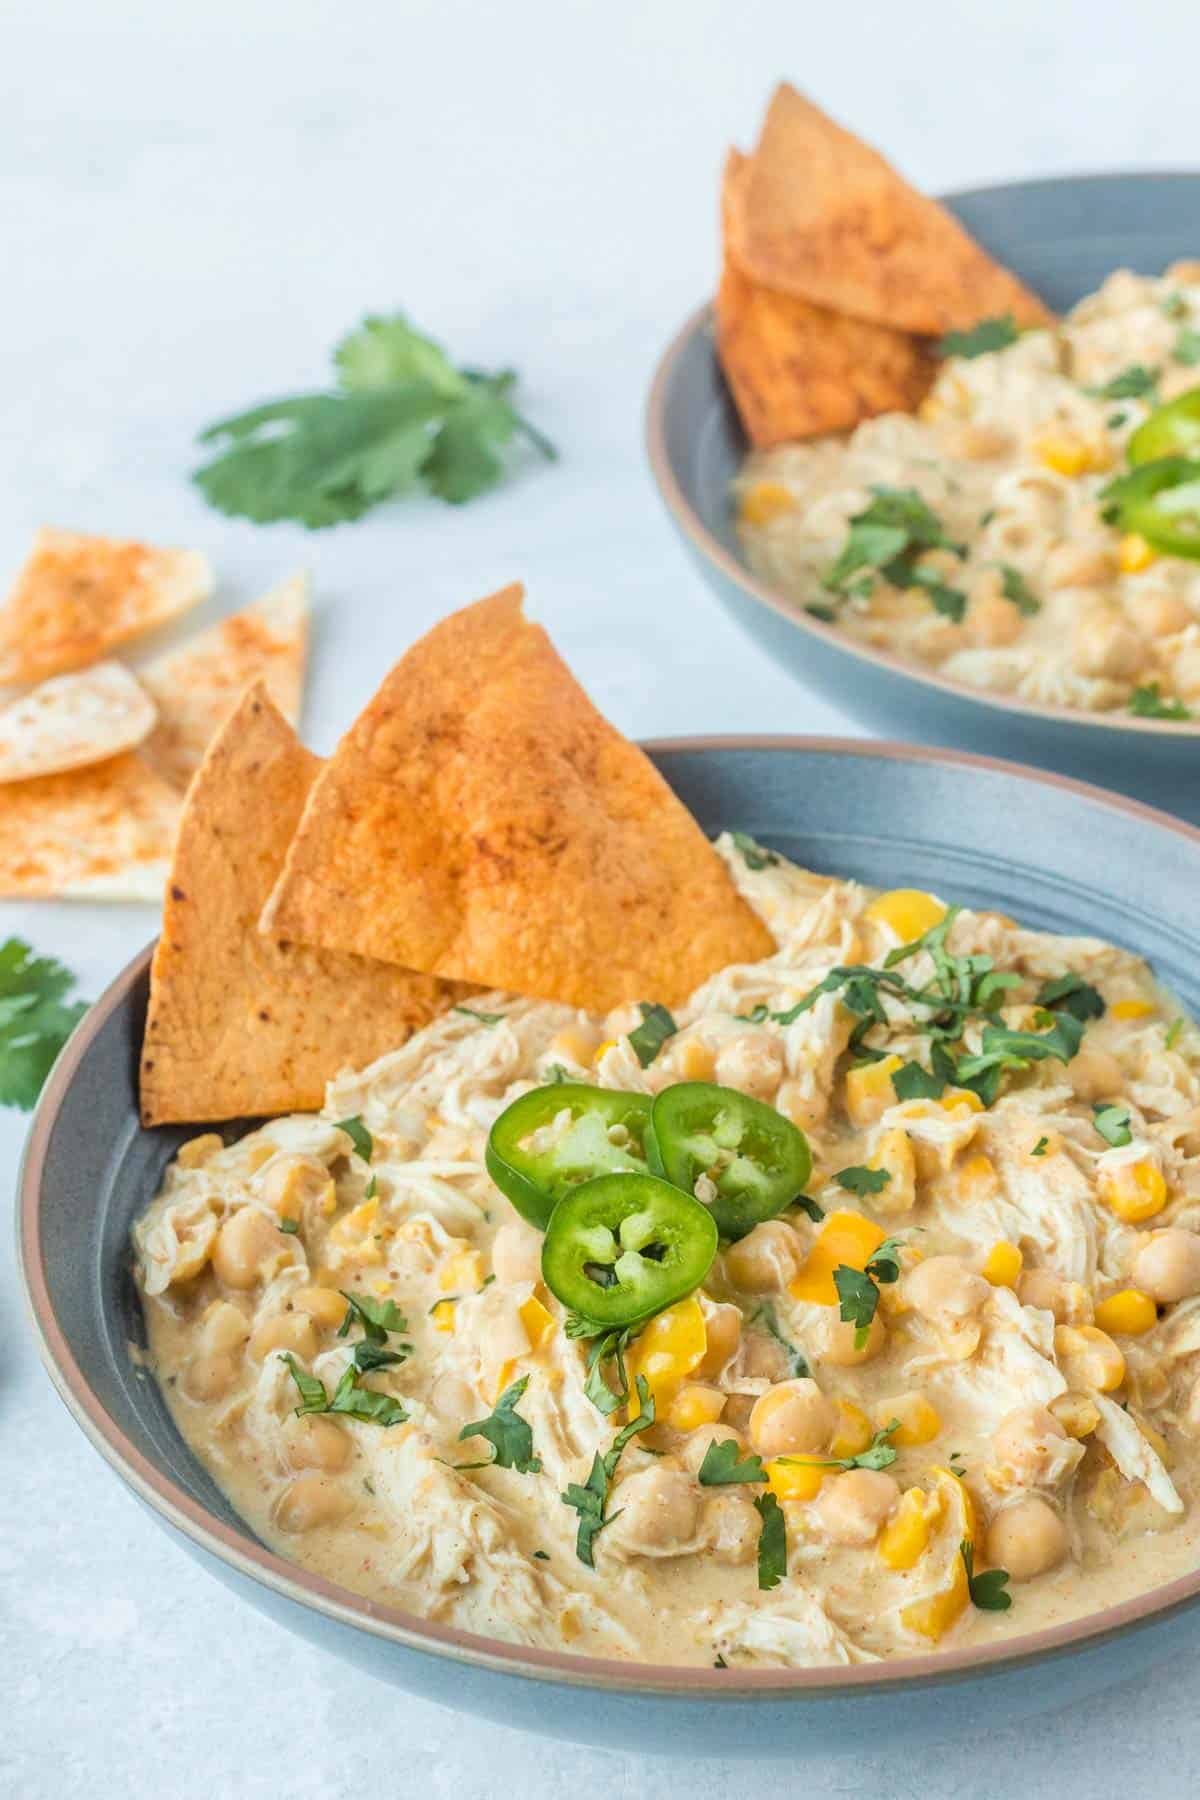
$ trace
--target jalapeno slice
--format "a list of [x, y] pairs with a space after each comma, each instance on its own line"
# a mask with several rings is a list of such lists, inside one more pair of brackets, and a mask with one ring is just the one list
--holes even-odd
[[647, 1171], [644, 1143], [649, 1124], [650, 1099], [645, 1095], [564, 1082], [535, 1089], [512, 1102], [493, 1124], [484, 1157], [490, 1177], [524, 1218], [544, 1230], [557, 1201], [579, 1184], [606, 1173]]
[[1129, 440], [1127, 457], [1134, 467], [1171, 457], [1200, 458], [1200, 387], [1194, 387], [1154, 409]]
[[739, 1239], [758, 1224], [777, 1215], [801, 1194], [811, 1172], [811, 1155], [805, 1135], [773, 1108], [733, 1089], [710, 1083], [680, 1083], [662, 1090], [653, 1102], [646, 1148], [651, 1169], [691, 1195], [699, 1178], [706, 1175], [716, 1188], [715, 1198], [705, 1203], [723, 1239]]
[[546, 1229], [542, 1255], [543, 1281], [564, 1306], [606, 1330], [640, 1323], [693, 1291], [707, 1275], [718, 1247], [718, 1230], [708, 1210], [690, 1195], [650, 1174], [619, 1173], [599, 1176], [570, 1191], [556, 1204]]
[[1100, 495], [1106, 518], [1126, 531], [1139, 534], [1155, 548], [1166, 553], [1200, 560], [1200, 461], [1181, 456], [1167, 456], [1155, 461], [1147, 462], [1109, 483]]

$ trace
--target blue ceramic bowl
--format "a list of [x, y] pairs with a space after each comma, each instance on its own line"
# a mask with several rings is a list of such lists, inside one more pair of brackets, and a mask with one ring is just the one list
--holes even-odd
[[[876, 731], [922, 743], [944, 744], [1026, 761], [1082, 779], [1098, 781], [1200, 822], [1200, 723], [1176, 725], [1115, 715], [1092, 715], [979, 692], [854, 640], [791, 605], [750, 571], [739, 552], [728, 488], [748, 449], [715, 354], [711, 307], [705, 305], [688, 320], [659, 363], [648, 402], [647, 433], [651, 469], [675, 528], [720, 602], [765, 651], [805, 684], [824, 693]], [[1200, 173], [1145, 173], [1041, 180], [983, 189], [949, 197], [947, 204], [979, 240], [1014, 269], [1057, 310], [1066, 310], [1121, 265], [1156, 274], [1175, 259], [1200, 255]]]
[[[128, 1254], [130, 1224], [156, 1193], [165, 1165], [188, 1130], [140, 1128], [135, 1077], [147, 994], [148, 949], [129, 966], [85, 1018], [53, 1071], [32, 1126], [21, 1179], [17, 1247], [39, 1348], [57, 1390], [87, 1437], [134, 1493], [226, 1586], [291, 1629], [406, 1690], [504, 1723], [591, 1744], [688, 1755], [794, 1755], [798, 1749], [852, 1750], [865, 1734], [895, 1744], [940, 1737], [983, 1716], [1013, 1719], [1091, 1694], [1200, 1643], [1200, 1572], [1080, 1621], [993, 1646], [851, 1668], [745, 1671], [628, 1664], [527, 1649], [474, 1636], [371, 1602], [308, 1573], [265, 1548], [238, 1518], [178, 1435], [153, 1381], [131, 1360], [128, 1345], [146, 1341]], [[1048, 930], [1094, 932], [1146, 954], [1186, 1007], [1200, 1013], [1200, 832], [1114, 795], [1000, 763], [944, 752], [858, 741], [749, 738], [662, 743], [649, 747], [656, 763], [707, 832], [740, 827], [806, 865], [883, 886], [920, 885], [973, 906], [995, 907]], [[180, 1630], [165, 1594], [157, 1630]]]

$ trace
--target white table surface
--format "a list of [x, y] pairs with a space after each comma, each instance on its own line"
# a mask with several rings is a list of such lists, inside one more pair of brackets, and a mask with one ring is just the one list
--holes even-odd
[[[881, 143], [931, 189], [1052, 171], [1197, 163], [1195, 77], [1200, 17], [1186, 0], [861, 1], [856, 8], [798, 0], [597, 0], [491, 5], [429, 0], [46, 0], [0, 11], [0, 581], [41, 521], [203, 546], [221, 573], [214, 617], [304, 563], [314, 571], [318, 614], [305, 734], [317, 750], [329, 749], [391, 660], [441, 614], [515, 577], [600, 706], [630, 735], [742, 729], [852, 731], [846, 719], [793, 686], [735, 631], [682, 560], [642, 465], [641, 404], [656, 352], [713, 281], [716, 178], [726, 143], [748, 141], [771, 83], [784, 72]], [[7, 1247], [0, 1257], [0, 1793], [16, 1796], [334, 1797], [380, 1790], [481, 1797], [517, 1780], [527, 1800], [569, 1793], [718, 1796], [799, 1775], [812, 1793], [952, 1796], [1071, 1792], [1184, 1794], [1200, 1748], [1196, 1658], [1166, 1668], [1090, 1713], [1078, 1708], [1017, 1730], [992, 1717], [920, 1759], [868, 1745], [852, 1760], [805, 1760], [796, 1772], [710, 1762], [689, 1767], [545, 1744], [406, 1698], [296, 1641], [228, 1596], [140, 1511], [65, 1415], [35, 1359]], [[405, 307], [465, 361], [520, 368], [528, 412], [561, 444], [562, 460], [461, 511], [414, 503], [330, 534], [254, 528], [210, 514], [187, 483], [193, 432], [217, 415], [324, 378], [329, 346], [366, 311]], [[0, 925], [67, 959], [93, 998], [155, 928], [149, 909], [4, 904]], [[0, 1158], [10, 1194], [26, 1121], [0, 1114]]]

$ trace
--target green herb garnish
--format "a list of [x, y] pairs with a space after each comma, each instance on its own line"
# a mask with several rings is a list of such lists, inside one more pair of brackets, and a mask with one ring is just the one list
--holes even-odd
[[1110, 1104], [1093, 1106], [1093, 1121], [1096, 1131], [1114, 1148], [1124, 1147], [1132, 1143], [1131, 1116], [1128, 1106]]
[[71, 1032], [88, 1008], [84, 1002], [65, 1002], [65, 995], [75, 986], [76, 977], [56, 959], [36, 956], [28, 942], [12, 936], [0, 946], [0, 1104], [29, 1111], [36, 1102], [47, 1076]]
[[360, 1381], [360, 1369], [354, 1363], [347, 1367], [339, 1381], [331, 1401], [320, 1379], [301, 1370], [291, 1354], [286, 1352], [284, 1357], [301, 1397], [301, 1405], [295, 1409], [297, 1416], [316, 1414], [339, 1414], [387, 1427], [407, 1421], [409, 1415], [400, 1401], [379, 1391], [363, 1386]]
[[337, 1122], [335, 1128], [344, 1132], [351, 1139], [354, 1151], [365, 1161], [369, 1162], [373, 1154], [373, 1136], [358, 1115]]
[[861, 1468], [878, 1472], [891, 1466], [897, 1459], [897, 1451], [889, 1440], [900, 1427], [900, 1420], [893, 1418], [887, 1425], [875, 1432], [868, 1447], [855, 1455], [843, 1458], [824, 1458], [784, 1455], [777, 1460], [787, 1465], [823, 1467], [849, 1470]]
[[967, 359], [1004, 349], [1016, 342], [1020, 334], [1012, 314], [1004, 315], [983, 320], [967, 331], [949, 331], [937, 342], [936, 353], [941, 358], [957, 357]]
[[1173, 359], [1184, 366], [1193, 367], [1200, 364], [1200, 331], [1190, 327], [1184, 327], [1177, 335], [1171, 352]]
[[878, 573], [898, 588], [923, 587], [938, 610], [959, 618], [965, 606], [965, 596], [944, 584], [939, 577], [921, 568], [916, 559], [929, 550], [942, 547], [961, 557], [965, 550], [947, 537], [940, 521], [916, 490], [893, 488], [878, 484], [871, 487], [873, 498], [867, 507], [850, 519], [847, 541], [822, 583], [831, 592], [842, 594], [855, 592], [862, 579]]
[[[602, 1414], [609, 1415], [628, 1402], [630, 1392], [624, 1359], [624, 1354], [635, 1333], [631, 1326], [620, 1330], [607, 1331], [596, 1337], [588, 1356], [584, 1392]], [[610, 1360], [619, 1385], [615, 1392], [605, 1379], [601, 1367]], [[585, 1335], [577, 1330], [573, 1335]]]
[[755, 1497], [753, 1503], [762, 1520], [757, 1551], [758, 1588], [762, 1591], [770, 1591], [787, 1575], [787, 1543], [785, 1518], [775, 1495], [769, 1492]]
[[1181, 1033], [1184, 1022], [1183, 1017], [1177, 1017], [1168, 1028], [1164, 1037], [1164, 1047], [1169, 1050], [1173, 1049]]
[[1105, 1002], [1097, 989], [1077, 974], [1067, 973], [1060, 977], [1043, 982], [1035, 997], [1035, 1005], [1046, 1010], [1065, 1011], [1081, 1022], [1101, 1018], [1105, 1011]]
[[578, 1513], [579, 1520], [576, 1539], [576, 1555], [587, 1567], [594, 1567], [594, 1544], [596, 1536], [616, 1517], [607, 1512], [608, 1496], [622, 1452], [634, 1435], [647, 1429], [654, 1423], [655, 1406], [644, 1377], [638, 1375], [636, 1385], [640, 1412], [617, 1433], [608, 1452], [603, 1455], [596, 1453], [586, 1483], [570, 1483], [560, 1499]]
[[722, 1440], [714, 1440], [709, 1443], [698, 1473], [699, 1484], [707, 1486], [719, 1486], [746, 1483], [762, 1483], [767, 1479], [761, 1458], [755, 1454], [748, 1454], [744, 1460], [739, 1460], [739, 1446], [733, 1438]]
[[1189, 708], [1178, 698], [1165, 699], [1162, 695], [1159, 681], [1136, 686], [1131, 696], [1128, 710], [1132, 715], [1144, 718], [1180, 722], [1190, 720], [1193, 715]]
[[751, 1324], [761, 1321], [770, 1336], [786, 1353], [788, 1360], [789, 1378], [807, 1378], [811, 1373], [809, 1365], [803, 1353], [788, 1339], [779, 1326], [774, 1306], [770, 1301], [763, 1301], [749, 1320]]
[[888, 1184], [891, 1178], [889, 1171], [883, 1168], [877, 1169], [855, 1165], [843, 1169], [834, 1175], [834, 1180], [845, 1190], [861, 1198], [881, 1192]]
[[492, 1413], [483, 1419], [466, 1425], [459, 1432], [459, 1442], [478, 1435], [490, 1442], [495, 1453], [489, 1466], [514, 1469], [519, 1473], [536, 1474], [542, 1467], [540, 1459], [533, 1454], [533, 1440], [531, 1426], [515, 1410], [526, 1390], [530, 1378], [526, 1374], [508, 1386], [501, 1395]]
[[840, 1304], [839, 1315], [842, 1321], [855, 1325], [854, 1349], [859, 1351], [866, 1345], [879, 1302], [879, 1284], [889, 1285], [897, 1281], [900, 1271], [899, 1256], [900, 1240], [888, 1238], [878, 1247], [861, 1271], [847, 1265], [837, 1265], [833, 1277]]
[[779, 865], [781, 859], [773, 852], [757, 843], [750, 835], [736, 831], [731, 834], [732, 842], [741, 855], [747, 867], [753, 871], [760, 871], [765, 868]]
[[998, 1568], [989, 1570], [977, 1575], [974, 1571], [973, 1548], [969, 1541], [964, 1539], [959, 1546], [966, 1573], [971, 1604], [980, 1610], [999, 1612], [1008, 1611], [1012, 1604], [1012, 1596], [1006, 1589], [1010, 1578], [1006, 1570]]
[[1049, 1141], [1046, 1136], [1042, 1136], [1035, 1145], [1031, 1152], [1031, 1156], [1040, 1158], [1045, 1155]]
[[491, 1013], [473, 1009], [464, 1005], [455, 1005], [451, 1010], [486, 1026], [493, 1026], [500, 1023], [506, 1015], [498, 1013]]
[[661, 1005], [642, 1002], [640, 1006], [642, 1021], [627, 1037], [643, 1069], [652, 1064], [667, 1041], [678, 1032], [678, 1028], [670, 1012]]
[[1142, 397], [1155, 391], [1159, 378], [1159, 372], [1138, 364], [1132, 364], [1105, 383], [1085, 390], [1093, 397], [1110, 400], [1118, 400]]
[[280, 1219], [278, 1229], [286, 1235], [298, 1235], [300, 1228], [299, 1220], [285, 1217]]
[[1035, 616], [1041, 609], [1041, 603], [1032, 592], [1023, 574], [1013, 565], [1002, 561], [998, 566], [1001, 576], [1003, 596], [1017, 607], [1018, 612], [1025, 616]]

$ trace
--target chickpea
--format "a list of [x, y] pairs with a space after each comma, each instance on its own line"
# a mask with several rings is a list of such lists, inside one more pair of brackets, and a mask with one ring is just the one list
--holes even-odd
[[1012, 643], [1021, 635], [1023, 620], [1017, 606], [989, 584], [972, 599], [966, 620], [968, 634], [975, 645], [987, 648], [1003, 647]]
[[243, 1206], [222, 1224], [216, 1238], [212, 1255], [213, 1269], [220, 1280], [233, 1289], [249, 1290], [262, 1278], [266, 1267], [271, 1261], [289, 1259], [291, 1254], [287, 1239], [267, 1215], [253, 1206]]
[[742, 1565], [756, 1557], [761, 1521], [752, 1501], [743, 1495], [729, 1492], [712, 1496], [704, 1506], [703, 1522], [711, 1554], [723, 1564]]
[[501, 1225], [492, 1244], [492, 1269], [500, 1285], [512, 1285], [540, 1280], [542, 1236], [522, 1220], [510, 1220]]
[[822, 1358], [836, 1367], [853, 1367], [871, 1361], [884, 1350], [888, 1333], [878, 1312], [869, 1325], [866, 1340], [860, 1347], [856, 1347], [857, 1328], [853, 1323], [842, 1321], [831, 1309], [827, 1309], [819, 1328], [819, 1352]]
[[837, 1409], [811, 1378], [799, 1378], [775, 1385], [759, 1397], [750, 1415], [749, 1436], [755, 1451], [766, 1458], [789, 1454], [818, 1455], [825, 1453], [838, 1421]]
[[199, 1402], [210, 1402], [221, 1398], [233, 1387], [237, 1377], [237, 1361], [229, 1351], [196, 1355], [189, 1363], [184, 1373], [182, 1385], [189, 1398]]
[[936, 1321], [958, 1324], [978, 1313], [991, 1293], [990, 1283], [968, 1269], [958, 1257], [940, 1254], [920, 1262], [906, 1277], [904, 1285], [905, 1297], [917, 1312]]
[[724, 1258], [725, 1273], [732, 1286], [748, 1293], [781, 1292], [799, 1270], [805, 1255], [802, 1240], [794, 1228], [781, 1219], [764, 1221], [728, 1249]]
[[614, 1489], [611, 1510], [621, 1514], [609, 1530], [614, 1543], [629, 1553], [663, 1557], [679, 1554], [692, 1543], [698, 1530], [700, 1512], [700, 1493], [692, 1477], [683, 1469], [660, 1465], [631, 1474]]
[[293, 1417], [288, 1419], [283, 1432], [288, 1461], [294, 1469], [316, 1469], [331, 1473], [344, 1468], [350, 1457], [352, 1447], [346, 1432], [333, 1420], [319, 1416]]
[[790, 1122], [806, 1133], [818, 1131], [826, 1119], [828, 1108], [828, 1098], [818, 1091], [806, 1092], [803, 1084], [799, 1080], [789, 1079], [782, 1083], [775, 1097], [774, 1105]]
[[1105, 540], [1085, 540], [1077, 542], [1063, 541], [1050, 551], [1045, 563], [1045, 580], [1050, 587], [1100, 587], [1113, 579], [1118, 569], [1111, 544]]
[[900, 1489], [894, 1478], [887, 1473], [856, 1468], [825, 1480], [815, 1504], [815, 1510], [826, 1535], [834, 1542], [849, 1546], [864, 1546], [872, 1543], [899, 1499]]
[[1056, 1442], [1061, 1445], [1067, 1435], [1057, 1418], [1045, 1407], [1035, 1405], [1014, 1410], [1002, 1419], [993, 1437], [993, 1446], [998, 1461], [1027, 1483], [1038, 1483], [1047, 1479], [1054, 1465]]
[[1028, 1580], [1057, 1566], [1067, 1555], [1069, 1543], [1066, 1527], [1052, 1507], [1040, 1497], [1030, 1496], [1005, 1509], [991, 1522], [986, 1535], [987, 1560], [992, 1566], [1004, 1568], [1012, 1580], [1019, 1582]]
[[739, 1034], [721, 1046], [716, 1056], [716, 1079], [719, 1084], [734, 1088], [751, 1097], [766, 1101], [771, 1100], [779, 1088], [784, 1064], [782, 1048], [776, 1039], [765, 1031]]
[[743, 1434], [721, 1420], [700, 1426], [688, 1434], [679, 1452], [680, 1461], [690, 1473], [697, 1474], [712, 1443], [731, 1441], [736, 1445], [739, 1460], [743, 1458], [749, 1447]]
[[1085, 1046], [1066, 1064], [1066, 1077], [1078, 1097], [1087, 1104], [1119, 1095], [1125, 1084], [1124, 1072], [1116, 1057], [1104, 1050]]
[[1192, 620], [1193, 614], [1181, 596], [1164, 589], [1145, 589], [1127, 594], [1124, 601], [1125, 612], [1135, 627], [1150, 637], [1170, 636], [1183, 631]]
[[1160, 1304], [1170, 1304], [1200, 1294], [1200, 1235], [1184, 1229], [1170, 1228], [1152, 1233], [1142, 1244], [1134, 1258], [1131, 1271], [1135, 1285]]
[[707, 1337], [707, 1347], [704, 1356], [692, 1373], [695, 1379], [701, 1382], [717, 1378], [737, 1353], [740, 1345], [742, 1320], [740, 1310], [733, 1305], [702, 1300]]
[[306, 1313], [292, 1312], [274, 1316], [265, 1320], [256, 1327], [249, 1340], [250, 1354], [260, 1362], [274, 1351], [289, 1351], [309, 1361], [317, 1351], [317, 1336], [312, 1319]]
[[338, 1522], [351, 1510], [352, 1501], [327, 1475], [312, 1471], [299, 1474], [279, 1495], [273, 1509], [274, 1521], [283, 1532], [297, 1534]]
[[1147, 646], [1142, 636], [1114, 608], [1103, 608], [1081, 616], [1076, 624], [1073, 636], [1072, 659], [1075, 668], [1081, 675], [1116, 680], [1132, 680], [1146, 666]]

